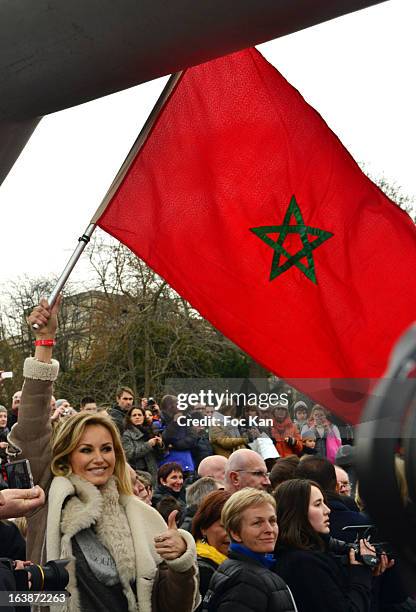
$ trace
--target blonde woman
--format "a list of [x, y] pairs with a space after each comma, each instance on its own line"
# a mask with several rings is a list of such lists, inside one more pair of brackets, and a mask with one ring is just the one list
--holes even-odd
[[13, 444], [22, 449], [24, 457], [30, 459], [35, 482], [47, 491], [47, 504], [28, 517], [28, 558], [35, 562], [43, 562], [50, 559], [70, 558], [68, 591], [72, 594], [66, 605], [69, 612], [86, 611], [169, 612], [174, 608], [190, 612], [197, 605], [198, 591], [195, 547], [191, 535], [176, 529], [174, 514], [170, 517], [168, 527], [157, 512], [134, 496], [118, 429], [107, 415], [81, 412], [60, 424], [51, 443], [49, 408], [52, 385], [58, 374], [58, 363], [51, 359], [57, 324], [58, 302], [51, 310], [43, 299], [28, 318], [29, 324], [38, 323], [35, 357], [26, 360], [24, 368], [25, 381], [18, 421], [10, 435]]
[[212, 577], [203, 602], [203, 611], [208, 612], [251, 612], [296, 612], [296, 606], [290, 591], [284, 581], [272, 571], [275, 564], [273, 554], [278, 534], [275, 500], [269, 493], [250, 488], [245, 488], [233, 494], [225, 504], [221, 514], [221, 523], [230, 539], [228, 558], [219, 567]]

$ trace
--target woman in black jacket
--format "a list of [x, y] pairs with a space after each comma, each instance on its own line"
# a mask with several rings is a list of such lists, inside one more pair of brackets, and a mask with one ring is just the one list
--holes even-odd
[[154, 434], [151, 428], [146, 425], [144, 410], [140, 407], [132, 407], [128, 412], [125, 418], [124, 425], [125, 429], [122, 438], [122, 443], [126, 456], [128, 462], [134, 470], [141, 470], [150, 473], [152, 478], [154, 486], [157, 480], [157, 470], [158, 460], [162, 459], [164, 446], [161, 437]]
[[203, 602], [203, 612], [296, 612], [296, 606], [290, 591], [284, 581], [270, 570], [274, 565], [273, 553], [278, 533], [274, 498], [264, 491], [246, 488], [233, 494], [225, 504], [221, 514], [221, 521], [231, 541], [228, 554], [229, 558], [222, 563], [212, 577], [208, 591]]
[[[277, 562], [275, 571], [284, 579], [293, 593], [299, 612], [315, 612], [319, 610], [327, 612], [369, 612], [371, 603], [372, 574], [378, 575], [390, 566], [384, 554], [374, 569], [357, 561], [354, 550], [350, 549], [344, 560], [330, 553], [331, 541], [329, 534], [329, 519], [330, 509], [326, 504], [322, 490], [318, 484], [309, 480], [295, 479], [286, 481], [278, 486], [274, 493], [276, 501], [279, 536], [276, 551]], [[360, 540], [360, 553], [368, 556], [370, 562], [375, 556], [374, 549], [364, 540]]]

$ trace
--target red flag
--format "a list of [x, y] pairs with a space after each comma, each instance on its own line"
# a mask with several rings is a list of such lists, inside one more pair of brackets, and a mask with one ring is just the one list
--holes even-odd
[[251, 48], [186, 70], [111, 202], [97, 224], [125, 244], [162, 276], [209, 321], [250, 355], [280, 377], [381, 377], [395, 340], [415, 318], [416, 229], [411, 219], [367, 178], [320, 116], [260, 53]]

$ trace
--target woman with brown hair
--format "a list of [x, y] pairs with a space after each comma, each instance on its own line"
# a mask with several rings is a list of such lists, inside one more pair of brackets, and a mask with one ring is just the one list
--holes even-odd
[[[320, 609], [329, 612], [369, 612], [371, 602], [372, 569], [369, 565], [364, 565], [356, 559], [356, 552], [351, 548], [345, 558], [346, 564], [330, 552], [331, 542], [329, 535], [329, 520], [330, 508], [326, 505], [323, 492], [318, 484], [309, 480], [296, 479], [286, 481], [279, 485], [274, 493], [276, 503], [279, 534], [276, 550], [276, 571], [285, 581], [293, 593], [299, 612], [315, 612]], [[360, 540], [360, 554], [375, 559], [375, 550], [364, 540]], [[382, 555], [381, 560], [373, 570], [374, 575], [379, 575], [389, 566], [386, 555]]]
[[145, 418], [145, 411], [140, 407], [133, 406], [127, 413], [124, 420], [124, 432], [122, 436], [122, 442], [124, 450], [126, 454], [127, 460], [134, 470], [142, 470], [150, 473], [152, 477], [154, 487], [157, 481], [157, 475], [158, 461], [163, 457], [164, 445], [161, 436], [154, 435], [151, 429], [147, 424]]
[[221, 513], [224, 505], [232, 494], [224, 490], [219, 490], [209, 493], [199, 507], [193, 519], [191, 532], [196, 542], [197, 558], [200, 576], [200, 592], [202, 599], [208, 589], [208, 587], [212, 576], [220, 564], [227, 558], [228, 548], [230, 541], [224, 528], [221, 522]]

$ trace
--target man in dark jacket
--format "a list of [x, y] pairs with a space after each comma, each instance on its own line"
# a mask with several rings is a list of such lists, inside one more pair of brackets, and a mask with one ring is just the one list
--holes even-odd
[[335, 538], [349, 542], [355, 541], [357, 533], [354, 529], [343, 532], [343, 528], [347, 526], [357, 526], [368, 524], [368, 519], [358, 511], [351, 509], [350, 502], [354, 501], [350, 498], [338, 494], [337, 481], [335, 469], [333, 465], [330, 461], [321, 457], [308, 456], [303, 458], [296, 469], [295, 474], [295, 478], [308, 479], [317, 482], [322, 488], [326, 497], [326, 502], [331, 511], [329, 518], [330, 522], [330, 535]]
[[202, 460], [213, 455], [213, 449], [209, 439], [209, 428], [201, 425], [195, 425], [196, 422], [201, 420], [203, 416], [201, 412], [193, 412], [190, 416], [193, 421], [193, 427], [196, 437], [196, 443], [191, 452], [194, 462], [195, 471], [197, 471]]
[[168, 424], [162, 433], [162, 437], [165, 447], [169, 451], [162, 463], [174, 461], [180, 463], [184, 472], [188, 475], [193, 473], [195, 469], [194, 461], [192, 453], [196, 446], [198, 440], [196, 430], [191, 426], [178, 423], [178, 417], [183, 414], [178, 410], [175, 415]]
[[134, 398], [134, 393], [131, 388], [123, 386], [118, 389], [116, 393], [116, 404], [107, 412], [111, 417], [118, 428], [121, 436], [124, 430], [124, 418], [128, 411], [133, 406]]

